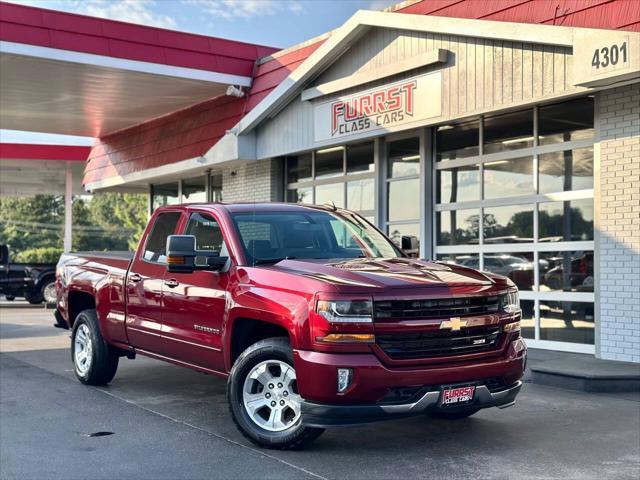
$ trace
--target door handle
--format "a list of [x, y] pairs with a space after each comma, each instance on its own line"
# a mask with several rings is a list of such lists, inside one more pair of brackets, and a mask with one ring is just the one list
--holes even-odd
[[127, 278], [133, 282], [139, 282], [143, 279], [142, 278], [139, 274], [135, 273], [132, 274]]
[[166, 279], [164, 282], [165, 285], [170, 288], [174, 288], [178, 286], [179, 284], [179, 283], [176, 279], [170, 278], [172, 279]]

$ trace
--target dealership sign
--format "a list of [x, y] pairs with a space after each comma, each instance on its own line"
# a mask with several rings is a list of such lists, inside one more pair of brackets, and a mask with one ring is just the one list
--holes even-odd
[[316, 142], [358, 135], [370, 132], [378, 133], [389, 129], [398, 130], [396, 127], [407, 126], [441, 114], [441, 91], [442, 85], [440, 71], [411, 78], [316, 104], [314, 108], [314, 138]]

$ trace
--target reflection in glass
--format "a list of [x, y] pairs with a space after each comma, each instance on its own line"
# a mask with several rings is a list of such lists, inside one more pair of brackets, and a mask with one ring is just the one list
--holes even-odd
[[539, 144], [544, 145], [590, 138], [593, 138], [594, 114], [594, 103], [592, 97], [586, 97], [575, 100], [567, 101], [561, 103], [539, 107], [539, 124], [538, 129], [539, 137]]
[[347, 173], [372, 172], [375, 170], [374, 159], [374, 146], [373, 142], [369, 142], [363, 144], [347, 146]]
[[154, 209], [164, 205], [174, 205], [179, 203], [179, 190], [178, 181], [164, 184], [152, 185], [152, 205]]
[[331, 202], [337, 207], [344, 208], [344, 183], [339, 183], [337, 184], [320, 185], [315, 187], [315, 204], [320, 205]]
[[438, 254], [436, 258], [440, 261], [447, 263], [456, 264], [466, 266], [470, 268], [479, 269], [479, 254]]
[[207, 202], [206, 194], [205, 177], [203, 176], [183, 180], [182, 187], [183, 203], [194, 202]]
[[292, 189], [287, 190], [287, 202], [294, 203], [309, 204], [313, 204], [312, 191], [311, 186], [306, 188]]
[[287, 182], [291, 183], [311, 180], [312, 176], [312, 158], [311, 154], [306, 154], [293, 157], [286, 157], [287, 171]]
[[475, 156], [479, 155], [479, 120], [475, 121], [451, 126], [447, 125], [441, 126], [436, 129], [436, 161], [452, 160], [458, 158], [463, 158]]
[[594, 345], [594, 304], [586, 302], [542, 301], [540, 303], [540, 339], [544, 340], [565, 342], [587, 344]]
[[471, 210], [456, 210], [437, 212], [436, 217], [436, 223], [437, 241], [438, 245], [478, 244], [479, 234], [479, 209], [473, 209]]
[[344, 147], [337, 147], [333, 148], [329, 148], [317, 151], [315, 157], [315, 177], [316, 179], [333, 177], [343, 175], [344, 159]]
[[388, 187], [388, 221], [397, 221], [418, 219], [420, 215], [420, 188], [419, 179], [402, 180], [389, 182]]
[[584, 199], [560, 202], [545, 202], [539, 204], [539, 241], [543, 242], [564, 241], [580, 241], [593, 240], [594, 226], [594, 222], [593, 199]]
[[529, 147], [533, 146], [533, 109], [499, 115], [487, 116], [484, 119], [484, 154], [500, 152]]
[[375, 200], [374, 179], [366, 179], [362, 180], [351, 181], [347, 183], [347, 208], [354, 211], [361, 211], [374, 210]]
[[398, 247], [401, 247], [401, 240], [402, 236], [414, 236], [418, 238], [418, 242], [420, 239], [420, 228], [419, 224], [409, 224], [393, 225], [388, 225], [389, 237]]
[[388, 157], [389, 173], [389, 178], [394, 178], [408, 176], [419, 175], [420, 171], [420, 165], [419, 138], [416, 137], [392, 142], [389, 143]]
[[213, 202], [221, 202], [223, 199], [222, 193], [223, 187], [223, 178], [222, 174], [212, 174], [210, 178], [211, 197]]
[[480, 200], [479, 165], [475, 164], [451, 169], [436, 171], [436, 203], [450, 203]]
[[594, 292], [593, 251], [563, 251], [561, 252], [540, 252], [540, 264], [546, 264], [546, 269], [540, 269], [539, 278], [540, 291], [563, 291]]
[[593, 189], [593, 147], [589, 147], [579, 149], [556, 152], [545, 154], [539, 156], [539, 193], [547, 193], [587, 189]]
[[520, 290], [532, 290], [534, 285], [534, 257], [533, 252], [515, 252], [511, 253], [484, 253], [484, 270], [508, 277], [513, 281]]
[[532, 300], [520, 300], [520, 304], [522, 312], [521, 325], [521, 333], [524, 338], [534, 339], [535, 335], [535, 302]]
[[512, 196], [530, 195], [535, 193], [533, 169], [534, 167], [533, 156], [509, 160], [504, 160], [488, 162], [484, 164], [484, 195], [485, 199], [498, 198]]
[[485, 208], [483, 220], [484, 244], [499, 243], [510, 243], [533, 242], [533, 205], [516, 205], [512, 206]]

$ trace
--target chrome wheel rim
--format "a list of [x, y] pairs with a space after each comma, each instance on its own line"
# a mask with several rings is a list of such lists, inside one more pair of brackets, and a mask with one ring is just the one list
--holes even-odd
[[56, 293], [55, 284], [56, 283], [52, 282], [48, 284], [44, 287], [43, 293], [43, 297], [46, 303], [49, 304], [55, 303], [57, 298], [56, 297]]
[[77, 329], [74, 340], [74, 361], [76, 370], [80, 376], [84, 376], [90, 369], [92, 361], [92, 342], [89, 328], [85, 324], [81, 324]]
[[295, 369], [286, 363], [278, 360], [269, 360], [257, 364], [246, 377], [243, 387], [243, 404], [248, 415], [255, 424], [268, 431], [277, 432], [287, 430], [297, 423], [300, 418], [301, 411], [300, 404], [300, 398], [297, 388]]

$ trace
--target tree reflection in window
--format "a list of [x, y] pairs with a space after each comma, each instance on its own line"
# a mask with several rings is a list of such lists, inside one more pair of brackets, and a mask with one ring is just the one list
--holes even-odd
[[512, 243], [533, 242], [533, 206], [529, 205], [523, 206], [514, 206], [486, 208], [483, 218], [484, 243]]

